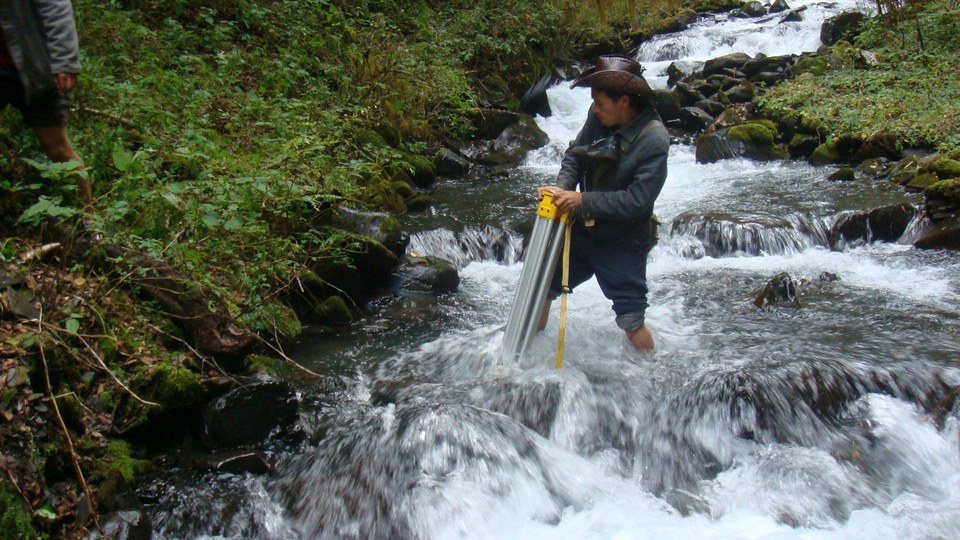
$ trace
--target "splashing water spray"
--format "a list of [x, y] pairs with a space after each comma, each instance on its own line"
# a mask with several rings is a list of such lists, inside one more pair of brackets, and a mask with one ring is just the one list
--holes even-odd
[[552, 202], [553, 194], [545, 191], [537, 210], [537, 216], [532, 232], [515, 297], [505, 329], [499, 363], [519, 361], [536, 329], [562, 245], [564, 245], [563, 280], [563, 293], [557, 359], [557, 368], [561, 368], [562, 360], [566, 307], [566, 295], [569, 291], [568, 286], [570, 235], [570, 213], [559, 216], [556, 206]]

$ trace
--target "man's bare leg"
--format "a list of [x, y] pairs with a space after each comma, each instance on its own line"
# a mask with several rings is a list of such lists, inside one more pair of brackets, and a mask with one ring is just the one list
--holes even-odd
[[[80, 157], [76, 154], [69, 140], [64, 126], [53, 126], [51, 127], [34, 127], [33, 130], [41, 146], [49, 158], [55, 162], [65, 162], [73, 160], [81, 161]], [[86, 210], [90, 210], [93, 202], [91, 186], [89, 180], [79, 175], [71, 176], [77, 184]]]
[[541, 314], [536, 331], [539, 332], [545, 328], [549, 315], [550, 308], [553, 302], [549, 299], [546, 299]]
[[650, 351], [654, 349], [654, 342], [653, 335], [645, 325], [637, 330], [625, 332], [628, 339], [637, 350], [642, 352], [646, 351]]

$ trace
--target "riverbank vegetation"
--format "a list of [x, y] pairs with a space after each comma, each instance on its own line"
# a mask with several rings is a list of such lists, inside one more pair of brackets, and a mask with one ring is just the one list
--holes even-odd
[[[960, 79], [956, 76], [960, 55], [960, 6], [952, 0], [932, 0], [912, 2], [893, 1], [880, 3], [886, 7], [882, 15], [870, 19], [851, 45], [875, 53], [877, 62], [821, 62], [815, 73], [794, 78], [771, 89], [758, 102], [770, 116], [781, 117], [793, 112], [821, 121], [828, 132], [835, 136], [850, 135], [867, 141], [881, 134], [892, 136], [901, 146], [937, 149], [948, 153], [960, 149]], [[842, 41], [833, 48], [849, 48], [851, 44]], [[841, 51], [832, 57], [843, 57]]]
[[[151, 469], [141, 458], [174, 448], [195, 422], [199, 405], [235, 386], [241, 374], [276, 363], [250, 354], [274, 349], [299, 333], [305, 316], [319, 323], [344, 324], [362, 308], [363, 298], [338, 286], [340, 277], [368, 265], [367, 255], [384, 247], [336, 221], [337, 206], [402, 214], [414, 198], [424, 196], [435, 176], [433, 160], [436, 149], [483, 135], [483, 110], [515, 108], [524, 90], [543, 75], [585, 54], [624, 46], [624, 34], [662, 30], [678, 11], [730, 3], [664, 1], [640, 5], [631, 25], [627, 0], [606, 2], [603, 22], [592, 0], [533, 0], [509, 3], [370, 0], [306, 0], [281, 3], [247, 0], [200, 3], [180, 0], [74, 0], [84, 65], [68, 131], [85, 165], [48, 163], [15, 110], [0, 111], [0, 417], [0, 496], [4, 504], [0, 538], [71, 534], [92, 524], [91, 511], [105, 513], [131, 506], [133, 477]], [[95, 211], [85, 216], [75, 207], [74, 174], [88, 175], [94, 187]]]

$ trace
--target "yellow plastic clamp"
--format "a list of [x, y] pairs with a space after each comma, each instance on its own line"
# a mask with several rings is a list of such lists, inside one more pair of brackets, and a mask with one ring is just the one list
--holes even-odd
[[[543, 192], [543, 196], [537, 210], [537, 215], [547, 219], [557, 219], [557, 207], [552, 203], [553, 194], [549, 192]], [[560, 220], [565, 223], [569, 221], [570, 214], [567, 213], [560, 217]]]

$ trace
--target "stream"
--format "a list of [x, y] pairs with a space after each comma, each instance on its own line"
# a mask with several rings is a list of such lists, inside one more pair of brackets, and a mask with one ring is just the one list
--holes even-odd
[[[656, 205], [661, 237], [648, 263], [649, 301], [647, 320], [658, 346], [652, 356], [635, 352], [614, 323], [614, 314], [594, 279], [570, 295], [563, 369], [554, 370], [559, 308], [556, 302], [547, 329], [535, 339], [520, 365], [497, 365], [499, 346], [521, 268], [523, 233], [531, 226], [536, 186], [553, 183], [562, 153], [582, 124], [591, 103], [589, 91], [560, 84], [548, 90], [553, 116], [537, 119], [552, 141], [529, 155], [523, 165], [502, 175], [446, 179], [435, 186], [430, 210], [409, 217], [410, 251], [447, 258], [460, 269], [460, 290], [448, 296], [383, 298], [358, 325], [320, 335], [296, 354], [306, 366], [335, 370], [346, 384], [336, 395], [302, 395], [302, 443], [280, 443], [271, 449], [278, 473], [266, 476], [177, 471], [141, 489], [157, 537], [318, 538], [960, 538], [960, 422], [956, 408], [939, 418], [925, 417], [924, 406], [947, 385], [960, 385], [960, 259], [955, 252], [925, 251], [897, 243], [830, 244], [826, 233], [843, 212], [908, 201], [920, 205], [922, 197], [866, 181], [831, 182], [824, 179], [833, 169], [789, 161], [763, 163], [739, 159], [697, 165], [693, 146], [672, 145], [668, 178]], [[638, 54], [653, 87], [666, 87], [663, 71], [673, 60], [687, 72], [711, 58], [733, 52], [783, 54], [817, 49], [822, 20], [859, 5], [853, 0], [809, 4], [802, 22], [779, 24], [780, 14], [750, 20], [708, 15], [683, 32], [655, 37]], [[755, 309], [751, 293], [782, 271], [800, 282], [801, 308]]]

